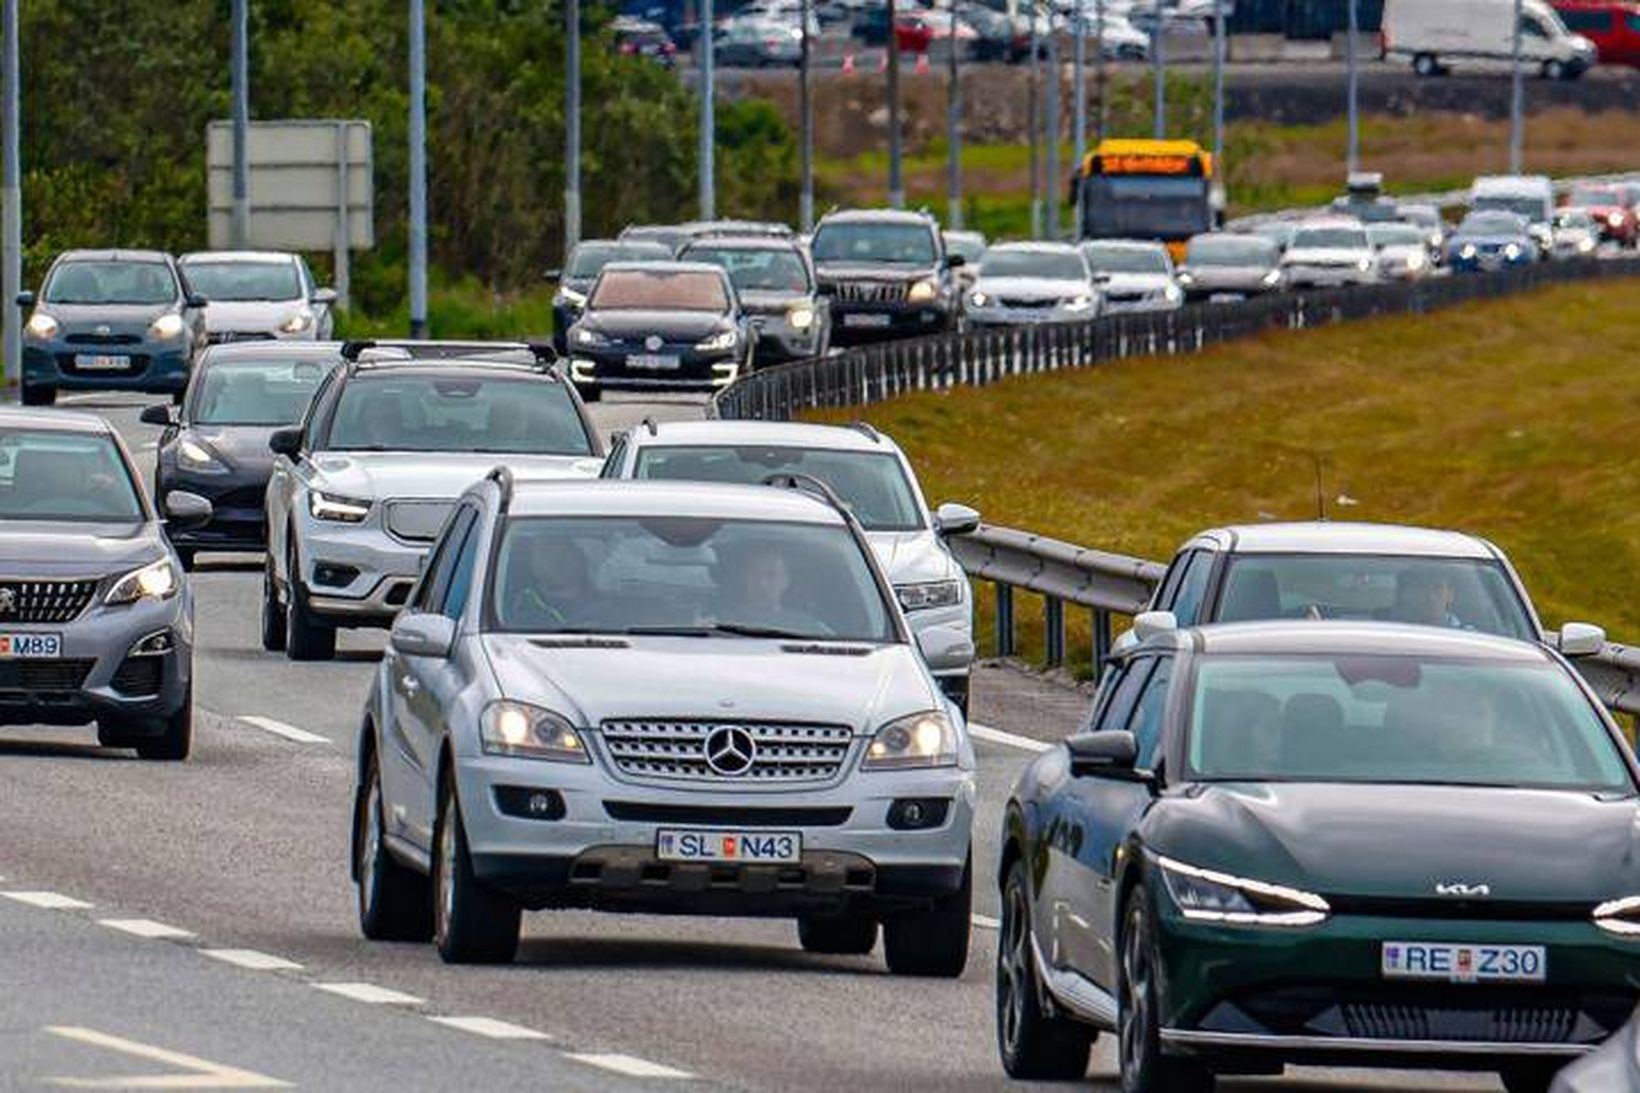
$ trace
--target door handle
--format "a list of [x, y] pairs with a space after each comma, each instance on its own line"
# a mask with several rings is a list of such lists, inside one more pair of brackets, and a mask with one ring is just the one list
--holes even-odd
[[414, 695], [420, 690], [420, 682], [412, 675], [406, 674], [401, 677], [400, 682], [403, 689], [409, 694]]

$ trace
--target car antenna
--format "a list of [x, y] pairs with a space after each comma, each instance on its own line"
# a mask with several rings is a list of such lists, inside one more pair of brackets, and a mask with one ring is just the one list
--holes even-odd
[[645, 416], [642, 420], [641, 424], [647, 431], [652, 438], [658, 435], [658, 427], [652, 416]]
[[1323, 478], [1323, 459], [1320, 452], [1312, 452], [1315, 480], [1315, 496], [1317, 508], [1317, 519], [1323, 521], [1328, 519], [1326, 508]]

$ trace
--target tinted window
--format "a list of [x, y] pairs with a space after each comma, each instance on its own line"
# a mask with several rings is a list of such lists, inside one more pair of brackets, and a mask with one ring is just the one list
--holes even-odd
[[1460, 225], [1458, 231], [1463, 234], [1510, 234], [1517, 235], [1525, 232], [1525, 222], [1517, 215], [1505, 211], [1474, 212], [1466, 217]]
[[1640, 13], [1630, 12], [1625, 15], [1625, 23], [1628, 29], [1633, 32], [1640, 32]]
[[1020, 249], [994, 248], [988, 251], [979, 268], [980, 277], [1031, 277], [1062, 280], [1085, 280], [1088, 276], [1088, 271], [1080, 255], [1074, 251], [1047, 251]]
[[1253, 266], [1257, 267], [1274, 266], [1278, 259], [1278, 250], [1274, 243], [1262, 237], [1243, 235], [1221, 234], [1193, 237], [1188, 244], [1187, 263], [1198, 265]]
[[208, 363], [195, 381], [189, 404], [190, 422], [196, 424], [270, 426], [290, 425], [300, 421], [321, 381], [339, 363], [334, 361], [269, 359]]
[[1171, 270], [1166, 250], [1159, 248], [1115, 246], [1095, 244], [1088, 244], [1081, 249], [1088, 264], [1095, 273], [1141, 273], [1164, 274]]
[[641, 242], [607, 242], [582, 244], [575, 249], [564, 273], [565, 279], [592, 280], [610, 261], [665, 260], [671, 257], [670, 249], [659, 243]]
[[295, 300], [305, 297], [295, 262], [199, 261], [187, 263], [183, 268], [191, 286], [210, 300], [231, 302]]
[[1169, 685], [1172, 672], [1172, 658], [1160, 658], [1146, 682], [1127, 727], [1137, 738], [1138, 748], [1137, 766], [1141, 769], [1151, 769], [1162, 741]]
[[0, 519], [129, 522], [140, 521], [145, 517], [139, 496], [124, 459], [112, 439], [103, 434], [21, 429], [0, 431]]
[[179, 292], [171, 270], [166, 264], [158, 262], [100, 261], [76, 261], [62, 262], [54, 268], [43, 290], [43, 301], [60, 304], [113, 304], [156, 305], [174, 302]]
[[1561, 16], [1567, 27], [1575, 33], [1606, 33], [1612, 30], [1612, 13], [1604, 10], [1568, 9], [1561, 12]]
[[1396, 246], [1419, 246], [1424, 244], [1426, 237], [1425, 231], [1416, 225], [1401, 223], [1384, 223], [1369, 226], [1367, 230], [1368, 238], [1375, 247]]
[[1195, 551], [1189, 560], [1180, 578], [1171, 609], [1180, 626], [1194, 625], [1198, 620], [1212, 570], [1215, 554], [1208, 551]]
[[456, 559], [473, 519], [472, 509], [464, 506], [455, 511], [429, 557], [412, 601], [416, 609], [436, 613], [442, 603]]
[[1330, 249], [1363, 249], [1369, 245], [1366, 230], [1359, 228], [1300, 228], [1295, 234], [1290, 245], [1291, 249], [1321, 248]]
[[729, 310], [730, 302], [721, 274], [696, 270], [616, 270], [604, 272], [594, 290], [588, 307], [595, 310], [689, 310], [721, 313]]
[[627, 442], [624, 436], [614, 442], [598, 477], [605, 479], [621, 479], [626, 456]]
[[1475, 211], [1491, 211], [1512, 212], [1524, 217], [1530, 222], [1544, 220], [1549, 213], [1548, 202], [1543, 198], [1524, 196], [1487, 195], [1474, 198], [1470, 207]]
[[1131, 719], [1141, 690], [1154, 662], [1153, 658], [1145, 657], [1130, 661], [1119, 675], [1112, 680], [1101, 690], [1102, 700], [1096, 705], [1093, 722], [1090, 726], [1091, 731], [1112, 731], [1126, 728]]
[[591, 443], [566, 384], [535, 376], [514, 378], [473, 375], [414, 375], [396, 371], [390, 374], [353, 376], [337, 403], [326, 446], [330, 450], [383, 450], [583, 455], [592, 455]]
[[812, 287], [806, 263], [798, 253], [788, 247], [757, 249], [743, 247], [723, 248], [695, 244], [687, 249], [682, 257], [692, 261], [706, 261], [724, 267], [737, 290], [808, 292]]
[[812, 238], [812, 253], [816, 262], [854, 262], [929, 265], [936, 260], [934, 233], [927, 226], [910, 223], [882, 222], [845, 222], [823, 223]]
[[899, 459], [888, 453], [750, 446], [694, 447], [644, 446], [639, 451], [634, 477], [645, 479], [677, 479], [759, 485], [773, 474], [796, 473], [812, 476], [828, 485], [838, 494], [864, 528], [876, 531], [911, 531], [923, 527], [920, 509]]
[[467, 509], [466, 530], [449, 579], [442, 603], [442, 613], [452, 619], [458, 619], [465, 609], [471, 591], [480, 537], [476, 523], [476, 514]]

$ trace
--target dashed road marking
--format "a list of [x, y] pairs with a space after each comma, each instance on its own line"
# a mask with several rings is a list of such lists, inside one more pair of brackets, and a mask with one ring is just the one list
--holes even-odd
[[190, 931], [152, 920], [139, 918], [129, 919], [110, 918], [97, 920], [100, 925], [145, 939], [193, 939], [196, 935]]
[[328, 744], [332, 742], [327, 738], [270, 718], [252, 715], [240, 715], [238, 720], [259, 729], [297, 743], [318, 744]]
[[403, 1005], [412, 1006], [424, 1004], [425, 1000], [416, 996], [371, 984], [358, 982], [312, 983], [317, 989], [356, 1001], [370, 1004]]
[[687, 1072], [631, 1056], [620, 1054], [577, 1054], [571, 1053], [564, 1056], [571, 1060], [631, 1077], [678, 1080], [692, 1079], [693, 1075]]
[[970, 722], [967, 727], [970, 734], [975, 739], [1036, 753], [1048, 751], [1055, 745], [1049, 743], [1018, 735], [984, 725]]
[[289, 1088], [288, 1083], [246, 1070], [213, 1062], [182, 1053], [76, 1026], [48, 1026], [43, 1030], [52, 1035], [176, 1069], [175, 1073], [101, 1078], [51, 1078], [51, 1083], [59, 1086], [87, 1089], [143, 1089], [147, 1090], [252, 1089]]
[[546, 1040], [550, 1038], [544, 1033], [508, 1022], [481, 1016], [433, 1016], [430, 1020], [444, 1026], [492, 1039], [529, 1040]]
[[201, 949], [203, 954], [214, 959], [245, 969], [261, 971], [286, 971], [301, 970], [302, 965], [276, 955], [248, 949]]
[[9, 891], [0, 892], [0, 896], [31, 906], [44, 909], [71, 910], [86, 909], [92, 907], [91, 903], [52, 891]]
[[973, 925], [981, 929], [994, 930], [1000, 929], [1001, 923], [999, 919], [975, 913], [971, 915], [971, 921]]

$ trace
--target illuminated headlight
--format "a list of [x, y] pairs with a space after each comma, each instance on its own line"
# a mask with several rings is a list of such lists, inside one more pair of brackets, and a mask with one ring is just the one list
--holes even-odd
[[1504, 247], [1504, 254], [1508, 259], [1513, 260], [1521, 256], [1522, 250], [1517, 244], [1511, 243]]
[[913, 303], [928, 302], [934, 300], [938, 294], [938, 284], [932, 279], [925, 279], [912, 284], [908, 292], [908, 300]]
[[697, 351], [708, 352], [731, 350], [735, 347], [739, 339], [739, 332], [733, 329], [729, 329], [711, 336], [697, 343], [695, 347]]
[[986, 306], [990, 303], [990, 298], [986, 293], [976, 291], [970, 295], [970, 302], [973, 306], [982, 308]]
[[1177, 280], [1180, 285], [1184, 286], [1188, 286], [1194, 283], [1195, 279], [1191, 273], [1182, 271], [1177, 274]]
[[903, 609], [908, 612], [932, 608], [954, 606], [962, 602], [962, 581], [948, 580], [922, 583], [899, 585], [895, 587], [897, 597]]
[[132, 603], [144, 598], [167, 599], [175, 595], [179, 586], [177, 574], [169, 558], [163, 558], [125, 574], [113, 582], [104, 597], [104, 603], [111, 605]]
[[1165, 299], [1172, 302], [1176, 302], [1182, 299], [1183, 293], [1181, 289], [1175, 284], [1169, 284], [1164, 287], [1163, 294]]
[[1269, 286], [1274, 286], [1280, 282], [1282, 274], [1280, 270], [1271, 270], [1262, 279], [1263, 284]]
[[158, 340], [169, 340], [181, 337], [186, 327], [180, 315], [173, 313], [167, 313], [159, 317], [151, 324], [149, 332], [152, 337]]
[[1592, 915], [1595, 925], [1608, 933], [1632, 937], [1640, 937], [1640, 896], [1631, 896], [1607, 901], [1597, 906]]
[[797, 330], [807, 330], [812, 326], [815, 320], [815, 313], [813, 308], [805, 305], [792, 308], [788, 313], [787, 318], [790, 325]]
[[59, 333], [60, 325], [56, 319], [46, 313], [36, 312], [29, 318], [25, 328], [28, 335], [37, 340], [48, 340], [53, 338]]
[[548, 710], [516, 702], [496, 701], [485, 707], [480, 720], [482, 749], [489, 754], [580, 764], [591, 763], [583, 741], [568, 720]]
[[601, 334], [587, 327], [579, 327], [575, 332], [575, 340], [577, 344], [585, 346], [598, 346], [607, 344], [607, 339]]
[[1577, 249], [1582, 253], [1589, 253], [1596, 249], [1596, 244], [1594, 240], [1586, 237], [1579, 240], [1577, 244]]
[[216, 454], [207, 445], [185, 436], [177, 444], [177, 460], [180, 467], [192, 471], [206, 473], [223, 473], [228, 469]]
[[1416, 271], [1422, 269], [1426, 264], [1426, 258], [1421, 252], [1413, 252], [1406, 257], [1405, 262], [1405, 268], [1411, 271]]
[[316, 519], [349, 523], [358, 523], [365, 519], [370, 509], [370, 501], [351, 499], [314, 490], [309, 493], [309, 507], [311, 515]]
[[577, 308], [584, 307], [587, 301], [586, 295], [568, 287], [560, 287], [559, 294], [561, 303]]
[[1357, 262], [1357, 268], [1362, 272], [1370, 272], [1373, 267], [1373, 263], [1372, 259], [1364, 257]]
[[1478, 252], [1475, 244], [1464, 244], [1459, 253], [1461, 258], [1468, 259], [1472, 259], [1476, 257]]
[[1327, 918], [1330, 907], [1320, 896], [1283, 886], [1237, 877], [1158, 856], [1155, 860], [1169, 894], [1187, 920], [1235, 925], [1283, 927], [1304, 927], [1317, 925]]
[[957, 738], [955, 729], [947, 716], [939, 711], [926, 711], [893, 721], [878, 731], [871, 741], [862, 764], [862, 770], [891, 770], [953, 766], [957, 763]]
[[1082, 295], [1073, 298], [1062, 305], [1063, 310], [1070, 312], [1081, 312], [1086, 311], [1094, 307], [1096, 302], [1092, 296]]
[[310, 309], [303, 308], [292, 315], [280, 325], [279, 330], [286, 334], [299, 334], [309, 329], [315, 321], [315, 315]]
[[1615, 228], [1621, 226], [1623, 222], [1623, 217], [1621, 213], [1617, 212], [1613, 212], [1607, 215], [1607, 222], [1610, 226]]
[[1428, 244], [1433, 248], [1439, 248], [1443, 242], [1442, 233], [1438, 231], [1430, 232], [1428, 239]]

